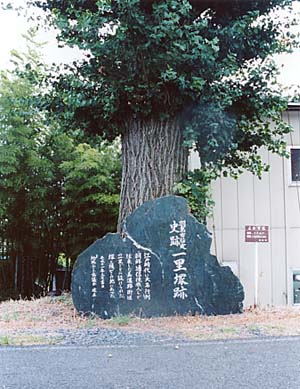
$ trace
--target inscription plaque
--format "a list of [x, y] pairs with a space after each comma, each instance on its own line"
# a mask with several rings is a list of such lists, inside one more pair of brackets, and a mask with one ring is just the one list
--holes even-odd
[[78, 311], [86, 313], [95, 313], [105, 319], [114, 315], [135, 313], [149, 316], [183, 314], [190, 312], [204, 314], [225, 314], [241, 312], [244, 295], [243, 288], [238, 278], [234, 275], [229, 267], [220, 266], [216, 258], [210, 254], [211, 237], [205, 226], [197, 221], [189, 212], [186, 199], [176, 196], [168, 196], [155, 200], [146, 202], [132, 213], [125, 221], [123, 227], [124, 235], [110, 233], [95, 242], [79, 256], [74, 266], [72, 280], [72, 293], [74, 305]]

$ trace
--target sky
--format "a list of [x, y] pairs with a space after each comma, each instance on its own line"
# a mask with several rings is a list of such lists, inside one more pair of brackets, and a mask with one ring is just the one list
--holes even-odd
[[[22, 35], [33, 25], [28, 22], [25, 17], [18, 15], [17, 12], [11, 10], [5, 11], [0, 8], [0, 69], [6, 69], [10, 67], [9, 58], [10, 60], [10, 51], [14, 49], [22, 51], [25, 47], [25, 41]], [[67, 48], [58, 48], [55, 37], [55, 30], [49, 31], [41, 31], [38, 36], [38, 40], [42, 42], [48, 42], [43, 49], [44, 60], [48, 63], [70, 62], [81, 57], [79, 50]], [[280, 68], [280, 75], [277, 80], [284, 85], [288, 90], [294, 85], [300, 85], [300, 48], [295, 50], [293, 54], [276, 55], [275, 59]], [[294, 2], [295, 13], [300, 11], [300, 2]], [[25, 0], [14, 0], [13, 5], [21, 5]], [[300, 33], [300, 24], [296, 28]]]
[[[10, 68], [10, 53], [12, 49], [19, 51], [25, 50], [25, 39], [21, 36], [27, 33], [29, 28], [36, 25], [32, 22], [28, 22], [26, 17], [18, 15], [17, 11], [9, 10], [4, 10], [0, 9], [0, 69], [5, 69]], [[40, 42], [45, 42], [46, 44], [42, 52], [45, 62], [50, 64], [53, 62], [57, 63], [64, 62], [70, 62], [75, 59], [81, 57], [80, 51], [77, 49], [72, 49], [67, 47], [63, 48], [59, 48], [55, 38], [56, 34], [53, 28], [48, 31], [40, 31], [37, 36], [37, 40]], [[13, 4], [17, 3], [21, 5], [24, 0], [15, 0]]]

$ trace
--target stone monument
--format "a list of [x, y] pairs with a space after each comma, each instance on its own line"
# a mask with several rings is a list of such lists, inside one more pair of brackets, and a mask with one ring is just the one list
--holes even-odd
[[103, 318], [109, 318], [115, 315], [133, 313], [147, 317], [152, 316], [197, 313], [210, 315], [236, 313], [241, 312], [244, 295], [243, 288], [239, 280], [228, 267], [220, 265], [215, 257], [210, 254], [211, 237], [205, 226], [197, 221], [190, 213], [186, 199], [176, 196], [168, 196], [146, 202], [125, 219], [123, 227], [124, 234], [110, 233], [95, 242], [79, 256], [74, 266], [72, 278], [72, 294], [74, 305], [79, 312], [96, 314]]

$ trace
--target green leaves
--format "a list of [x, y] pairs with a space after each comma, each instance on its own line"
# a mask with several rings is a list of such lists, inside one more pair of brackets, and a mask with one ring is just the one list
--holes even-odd
[[117, 222], [119, 203], [120, 179], [121, 174], [120, 153], [120, 147], [117, 141], [111, 145], [107, 143], [101, 143], [93, 147], [87, 144], [80, 144], [73, 150], [69, 160], [64, 162], [60, 166], [64, 174], [63, 195], [63, 206], [62, 213], [67, 221], [64, 232], [67, 253], [74, 259], [77, 255], [96, 239], [104, 235], [109, 231], [115, 231]]
[[211, 185], [211, 181], [215, 179], [217, 176], [213, 171], [202, 169], [196, 169], [189, 173], [186, 179], [177, 185], [175, 190], [177, 194], [181, 195], [187, 198], [192, 214], [202, 223], [206, 224], [206, 218], [211, 215], [212, 210], [214, 205], [214, 201], [212, 200]]
[[[128, 120], [142, 120], [180, 117], [186, 145], [197, 148], [201, 157], [203, 169], [219, 175], [223, 170], [236, 177], [244, 168], [260, 176], [265, 167], [258, 156], [259, 146], [284, 155], [283, 135], [290, 130], [282, 124], [280, 113], [286, 106], [286, 101], [276, 83], [276, 67], [269, 59], [272, 54], [287, 51], [297, 44], [296, 39], [288, 30], [293, 18], [283, 20], [274, 16], [270, 11], [291, 4], [291, 0], [227, 1], [225, 7], [223, 1], [161, 0], [67, 1], [49, 0], [41, 5], [44, 9], [52, 11], [52, 20], [60, 29], [60, 40], [70, 45], [75, 45], [88, 51], [89, 55], [81, 63], [77, 63], [61, 76], [55, 79], [49, 98], [45, 105], [62, 120], [66, 127], [79, 128], [110, 140], [121, 134]], [[269, 123], [270, 119], [275, 124], [272, 128]]]
[[[116, 227], [119, 199], [120, 167], [120, 152], [118, 143], [112, 145], [95, 136], [93, 147], [83, 141], [82, 133], [75, 128], [69, 129], [69, 134], [63, 131], [58, 120], [37, 106], [38, 85], [36, 80], [43, 80], [45, 75], [38, 56], [30, 47], [30, 55], [14, 52], [15, 66], [14, 70], [1, 73], [0, 80], [0, 240], [10, 242], [10, 257], [26, 261], [19, 270], [21, 288], [20, 291], [24, 296], [26, 287], [31, 298], [32, 285], [24, 286], [23, 278], [30, 272], [30, 279], [38, 280], [40, 284], [47, 284], [49, 273], [54, 273], [59, 255], [63, 252], [68, 257], [73, 259], [97, 237]], [[66, 90], [65, 95], [66, 104], [71, 104], [73, 95]], [[81, 104], [80, 95], [78, 95], [76, 104]]]
[[176, 80], [178, 76], [176, 71], [169, 65], [167, 65], [167, 69], [165, 71], [161, 73], [161, 78], [164, 79], [162, 80], [167, 82], [170, 81], [174, 81]]
[[[56, 99], [62, 101], [61, 110], [69, 113], [68, 119], [72, 118], [86, 129], [95, 119], [100, 125], [94, 130], [102, 134], [102, 127], [111, 128], [117, 126], [120, 132], [124, 120], [133, 115], [137, 115], [142, 118], [166, 115], [173, 116], [179, 114], [196, 101], [200, 104], [213, 104], [216, 96], [215, 83], [226, 83], [225, 77], [234, 76], [239, 69], [247, 68], [248, 60], [262, 58], [284, 49], [279, 38], [280, 23], [268, 16], [268, 11], [273, 7], [289, 3], [284, 0], [265, 0], [259, 3], [241, 2], [231, 1], [225, 9], [217, 3], [211, 4], [185, 0], [159, 1], [125, 0], [89, 2], [74, 0], [70, 2], [52, 0], [44, 3], [43, 7], [52, 11], [53, 21], [61, 31], [61, 40], [84, 49], [91, 53], [90, 57], [68, 70], [75, 75], [62, 76], [63, 82], [55, 83]], [[86, 114], [83, 122], [80, 112], [83, 107]], [[67, 90], [72, 94], [72, 98], [65, 99]], [[73, 80], [76, 79], [78, 86], [74, 89]], [[75, 99], [76, 94], [80, 95], [80, 99]], [[75, 101], [75, 109], [71, 107]]]

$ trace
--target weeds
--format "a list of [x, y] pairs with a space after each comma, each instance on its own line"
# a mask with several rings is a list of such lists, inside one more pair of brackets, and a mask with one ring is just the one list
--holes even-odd
[[64, 293], [59, 296], [51, 297], [50, 299], [50, 303], [54, 304], [58, 302], [68, 306], [73, 306], [72, 298], [70, 293]]
[[5, 322], [9, 322], [8, 323], [12, 321], [15, 321], [20, 319], [20, 312], [18, 311], [14, 311], [12, 312], [4, 313], [2, 317], [0, 319]]
[[107, 321], [108, 324], [116, 325], [121, 326], [127, 326], [133, 321], [133, 317], [126, 315], [120, 315], [115, 317], [114, 317], [108, 320]]
[[11, 344], [10, 343], [10, 339], [9, 337], [5, 335], [6, 336], [0, 336], [0, 346], [7, 345]]
[[54, 337], [49, 337], [40, 335], [30, 334], [13, 334], [9, 336], [8, 335], [0, 336], [0, 346], [17, 346], [40, 345], [54, 345], [60, 342], [63, 338], [58, 336]]
[[219, 331], [225, 334], [236, 334], [238, 331], [239, 330], [235, 327], [223, 327], [219, 328]]
[[99, 318], [94, 314], [92, 314], [87, 317], [83, 317], [83, 320], [81, 324], [80, 323], [80, 328], [93, 328], [97, 326], [99, 322]]

